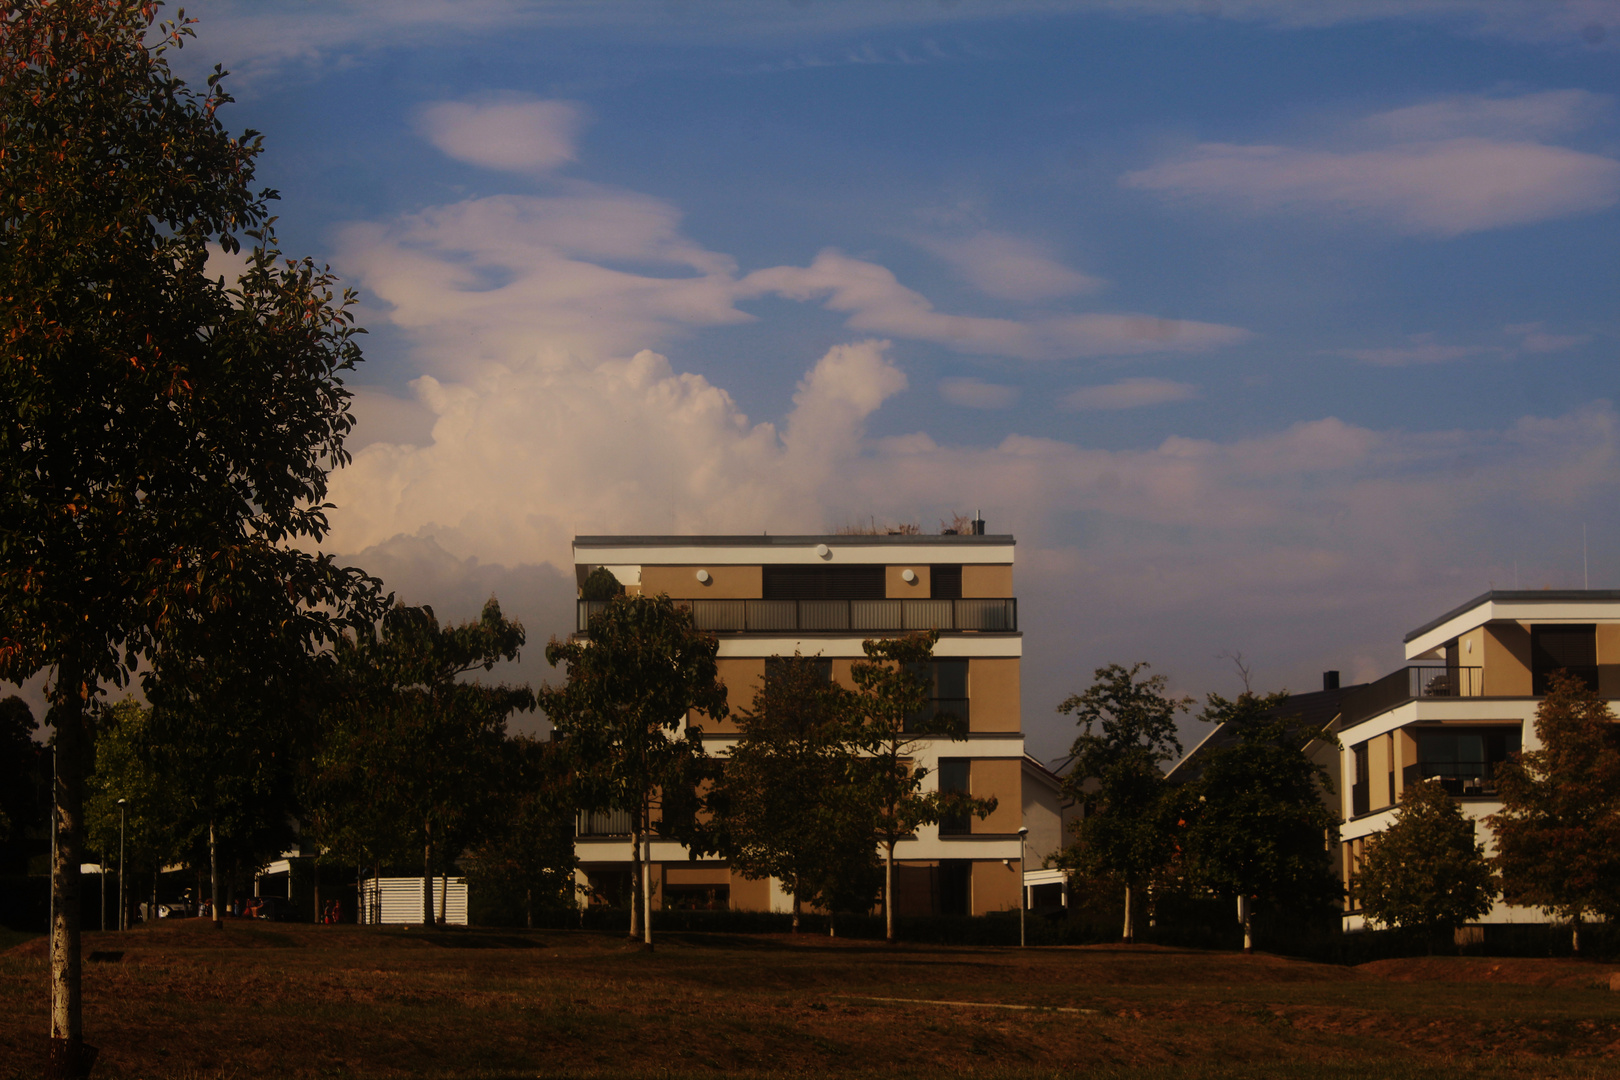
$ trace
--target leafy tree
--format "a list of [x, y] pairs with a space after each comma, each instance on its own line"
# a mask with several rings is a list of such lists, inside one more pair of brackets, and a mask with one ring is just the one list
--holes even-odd
[[[150, 710], [127, 698], [102, 711], [95, 740], [95, 769], [89, 780], [85, 806], [87, 837], [91, 846], [102, 852], [115, 852], [123, 839], [127, 867], [149, 868], [155, 877], [164, 865], [182, 860], [191, 844], [195, 809], [183, 802], [173, 775], [154, 761]], [[126, 891], [126, 903], [136, 899]]]
[[1328, 857], [1338, 818], [1322, 799], [1322, 791], [1331, 790], [1329, 776], [1305, 754], [1303, 746], [1313, 738], [1334, 739], [1326, 732], [1301, 732], [1298, 723], [1283, 714], [1288, 694], [1261, 695], [1246, 691], [1233, 701], [1211, 693], [1199, 719], [1232, 726], [1238, 740], [1212, 753], [1190, 794], [1196, 800], [1184, 841], [1184, 858], [1191, 881], [1239, 899], [1245, 952], [1253, 948], [1252, 905], [1310, 911], [1330, 904], [1342, 895]]
[[504, 781], [497, 795], [493, 826], [471, 853], [471, 885], [481, 893], [504, 899], [523, 912], [525, 925], [533, 928], [535, 911], [574, 908], [574, 835], [575, 805], [566, 755], [561, 744], [517, 736], [506, 740]]
[[420, 853], [423, 869], [424, 923], [436, 926], [432, 879], [466, 847], [490, 833], [502, 790], [507, 717], [535, 705], [528, 686], [486, 685], [462, 680], [465, 676], [517, 658], [526, 639], [522, 625], [504, 618], [497, 600], [490, 598], [476, 621], [441, 627], [431, 607], [394, 606], [382, 620], [380, 633], [371, 629], [339, 644], [338, 664], [345, 686], [327, 713], [312, 815], [324, 844], [360, 863], [404, 861], [406, 845]]
[[1064, 700], [1057, 711], [1075, 716], [1081, 731], [1070, 751], [1071, 766], [1064, 781], [1065, 794], [1084, 809], [1075, 827], [1075, 842], [1057, 861], [1085, 875], [1120, 881], [1125, 891], [1123, 941], [1134, 941], [1133, 901], [1175, 855], [1177, 810], [1176, 793], [1164, 782], [1162, 764], [1182, 754], [1174, 717], [1191, 705], [1191, 700], [1167, 697], [1167, 677], [1161, 674], [1137, 677], [1150, 666], [1140, 662], [1128, 668], [1114, 663], [1095, 670], [1093, 686]]
[[596, 567], [587, 577], [581, 589], [581, 598], [587, 601], [608, 601], [624, 594], [624, 588], [613, 573], [605, 567]]
[[749, 708], [736, 713], [741, 736], [724, 760], [720, 776], [708, 798], [721, 839], [716, 847], [735, 869], [752, 879], [775, 877], [784, 883], [793, 896], [792, 929], [797, 933], [805, 900], [831, 911], [850, 900], [841, 893], [862, 879], [861, 867], [876, 868], [873, 828], [858, 801], [846, 795], [860, 781], [861, 766], [852, 747], [852, 694], [831, 681], [822, 662], [796, 655], [767, 664], [765, 678]]
[[[231, 137], [218, 118], [227, 96], [217, 69], [200, 96], [171, 74], [165, 54], [191, 33], [187, 25], [156, 24], [157, 5], [136, 0], [14, 0], [0, 24], [0, 290], [0, 403], [0, 678], [18, 682], [47, 667], [57, 754], [57, 849], [53, 875], [51, 1072], [65, 1076], [83, 1072], [77, 867], [82, 859], [84, 781], [89, 760], [87, 710], [103, 686], [125, 684], [141, 657], [266, 579], [280, 586], [274, 624], [326, 638], [370, 583], [304, 550], [324, 537], [326, 473], [347, 460], [342, 443], [353, 422], [339, 375], [359, 359], [346, 295], [336, 300], [331, 275], [308, 261], [282, 263], [270, 229], [269, 192], [252, 188], [259, 136]], [[242, 235], [255, 245], [234, 288], [205, 271], [210, 244], [235, 253]]]
[[13, 695], [0, 701], [0, 873], [21, 873], [26, 865], [26, 830], [45, 824], [49, 799], [48, 759], [43, 747], [33, 739], [36, 723], [31, 708], [21, 697]]
[[1494, 831], [1504, 899], [1511, 903], [1533, 906], [1571, 922], [1573, 948], [1580, 952], [1580, 924], [1590, 912], [1620, 919], [1620, 730], [1607, 704], [1579, 678], [1555, 671], [1536, 714], [1535, 727], [1541, 747], [1499, 767], [1497, 781], [1504, 809], [1486, 820]]
[[1431, 949], [1436, 939], [1489, 912], [1498, 886], [1485, 855], [1484, 845], [1476, 841], [1473, 823], [1436, 780], [1407, 785], [1394, 821], [1386, 830], [1369, 839], [1353, 886], [1366, 916], [1382, 925], [1422, 930]]
[[884, 854], [884, 904], [886, 941], [895, 942], [894, 866], [896, 844], [912, 836], [919, 826], [937, 823], [942, 817], [975, 814], [984, 819], [997, 807], [996, 798], [974, 799], [964, 794], [922, 791], [928, 768], [914, 763], [919, 751], [939, 738], [963, 740], [967, 726], [964, 717], [929, 710], [928, 687], [921, 674], [931, 659], [938, 632], [931, 631], [886, 639], [870, 639], [863, 642], [865, 659], [852, 664], [856, 726], [852, 741], [863, 755], [864, 782], [846, 789], [853, 799], [865, 798], [877, 841]]
[[541, 688], [538, 702], [563, 738], [577, 782], [581, 806], [627, 811], [631, 818], [634, 877], [630, 935], [651, 944], [651, 918], [642, 918], [651, 892], [641, 848], [651, 829], [654, 809], [660, 811], [660, 833], [692, 838], [697, 807], [695, 794], [703, 756], [700, 729], [686, 722], [694, 709], [718, 720], [728, 715], [725, 687], [717, 679], [717, 639], [694, 630], [690, 609], [664, 596], [617, 596], [589, 622], [587, 641], [550, 641], [545, 654], [551, 666], [567, 665], [566, 684]]

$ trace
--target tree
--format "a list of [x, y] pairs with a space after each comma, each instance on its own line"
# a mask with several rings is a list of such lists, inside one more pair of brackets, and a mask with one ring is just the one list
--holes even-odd
[[1210, 755], [1197, 783], [1189, 790], [1191, 814], [1183, 845], [1188, 877], [1195, 883], [1238, 898], [1246, 953], [1253, 949], [1252, 905], [1303, 910], [1321, 909], [1343, 895], [1331, 870], [1330, 853], [1338, 819], [1321, 798], [1330, 782], [1326, 772], [1306, 755], [1303, 747], [1314, 739], [1337, 740], [1328, 732], [1301, 731], [1297, 722], [1283, 715], [1288, 694], [1260, 695], [1246, 691], [1233, 701], [1211, 693], [1199, 719], [1232, 727], [1238, 739]]
[[504, 618], [497, 600], [490, 598], [477, 620], [441, 627], [431, 607], [396, 604], [382, 620], [381, 631], [362, 632], [341, 645], [337, 656], [345, 687], [328, 710], [315, 817], [328, 844], [375, 864], [403, 856], [405, 844], [415, 848], [422, 860], [424, 924], [437, 925], [432, 889], [435, 873], [491, 832], [504, 782], [506, 722], [513, 711], [533, 709], [534, 697], [528, 686], [487, 685], [464, 681], [464, 676], [518, 658], [526, 636], [521, 624]]
[[533, 928], [535, 911], [574, 908], [574, 799], [567, 758], [562, 744], [518, 736], [507, 739], [504, 749], [505, 767], [491, 828], [471, 852], [472, 887], [496, 899], [501, 906], [521, 910], [525, 925]]
[[565, 742], [583, 807], [621, 810], [630, 813], [635, 880], [630, 932], [651, 946], [650, 885], [642, 855], [642, 843], [650, 834], [654, 809], [660, 810], [660, 833], [679, 837], [695, 828], [696, 791], [703, 754], [700, 729], [686, 722], [693, 709], [720, 721], [728, 715], [726, 688], [717, 680], [718, 639], [694, 630], [691, 611], [665, 596], [620, 596], [589, 619], [587, 641], [550, 641], [545, 654], [551, 666], [567, 665], [567, 681], [562, 687], [543, 687], [538, 695], [541, 706]]
[[33, 739], [36, 723], [31, 708], [21, 697], [13, 695], [0, 701], [0, 873], [22, 873], [26, 867], [26, 830], [44, 825], [48, 813], [49, 765], [44, 748]]
[[1430, 780], [1408, 785], [1402, 794], [1396, 818], [1389, 828], [1369, 839], [1353, 886], [1367, 917], [1386, 926], [1422, 930], [1431, 950], [1437, 937], [1451, 935], [1460, 926], [1489, 912], [1498, 887], [1482, 846], [1475, 838], [1474, 824], [1437, 781]]
[[1162, 764], [1182, 754], [1174, 717], [1192, 702], [1166, 696], [1167, 678], [1163, 674], [1137, 677], [1150, 666], [1140, 661], [1128, 668], [1114, 663], [1095, 670], [1093, 686], [1064, 700], [1057, 711], [1075, 716], [1081, 731], [1070, 751], [1071, 766], [1064, 781], [1065, 794], [1084, 809], [1075, 827], [1075, 843], [1059, 860], [1073, 870], [1122, 882], [1125, 892], [1123, 941], [1134, 941], [1133, 901], [1147, 883], [1171, 861], [1175, 853], [1176, 797], [1163, 779]]
[[1500, 767], [1496, 777], [1504, 809], [1485, 820], [1494, 831], [1504, 900], [1533, 907], [1572, 922], [1572, 948], [1580, 952], [1580, 924], [1590, 912], [1620, 919], [1620, 729], [1607, 703], [1579, 678], [1555, 671], [1536, 714], [1535, 729], [1542, 749], [1528, 751]]
[[[359, 360], [347, 295], [335, 299], [331, 274], [307, 261], [282, 264], [271, 229], [270, 192], [252, 189], [258, 135], [230, 136], [217, 116], [228, 97], [217, 68], [201, 96], [171, 74], [165, 54], [191, 33], [188, 25], [156, 24], [156, 4], [125, 0], [15, 0], [0, 23], [0, 377], [0, 676], [18, 682], [46, 668], [57, 752], [57, 847], [53, 875], [51, 1072], [65, 1077], [85, 1071], [79, 974], [78, 867], [82, 855], [84, 779], [88, 763], [87, 708], [106, 684], [121, 685], [166, 636], [195, 624], [186, 616], [232, 606], [238, 587], [271, 579], [280, 587], [278, 624], [328, 638], [370, 583], [291, 543], [318, 544], [327, 528], [323, 501], [328, 470], [346, 462], [343, 441], [353, 422], [339, 374]], [[244, 235], [255, 245], [234, 288], [205, 270], [210, 244], [235, 253]]]
[[896, 844], [911, 837], [919, 826], [938, 823], [942, 816], [976, 814], [982, 819], [997, 808], [996, 798], [975, 799], [965, 794], [922, 790], [929, 769], [914, 762], [920, 750], [940, 737], [961, 741], [966, 735], [966, 719], [930, 708], [928, 683], [922, 675], [931, 659], [938, 632], [928, 631], [895, 638], [864, 640], [865, 659], [852, 664], [856, 726], [852, 742], [864, 756], [863, 782], [847, 789], [852, 798], [866, 798], [877, 841], [884, 853], [884, 904], [886, 941], [896, 941], [894, 875]]
[[797, 933], [803, 904], [808, 901], [831, 911], [850, 900], [841, 894], [862, 879], [861, 866], [876, 867], [872, 823], [847, 793], [860, 782], [861, 765], [852, 747], [852, 695], [830, 680], [825, 662], [796, 655], [771, 661], [750, 708], [736, 713], [740, 737], [725, 759], [708, 800], [720, 838], [716, 847], [735, 869], [751, 879], [776, 877], [793, 895], [792, 928]]

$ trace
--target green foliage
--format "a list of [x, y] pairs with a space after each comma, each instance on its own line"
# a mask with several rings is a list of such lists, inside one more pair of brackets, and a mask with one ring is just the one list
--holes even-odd
[[1496, 835], [1496, 865], [1501, 874], [1503, 894], [1507, 902], [1531, 906], [1577, 923], [1590, 912], [1620, 920], [1620, 731], [1606, 702], [1580, 680], [1555, 671], [1547, 695], [1537, 708], [1535, 727], [1542, 749], [1525, 752], [1500, 767], [1496, 777], [1504, 809], [1486, 820]]
[[534, 707], [529, 687], [464, 681], [465, 676], [517, 658], [526, 638], [521, 624], [506, 619], [492, 597], [476, 620], [442, 628], [430, 607], [394, 606], [382, 620], [381, 628], [340, 642], [337, 654], [338, 689], [323, 716], [321, 745], [305, 789], [309, 831], [339, 860], [364, 866], [423, 858], [425, 876], [435, 872], [467, 846], [489, 837], [501, 810], [506, 766], [505, 723], [512, 712]]
[[851, 799], [865, 799], [875, 835], [885, 854], [884, 905], [888, 938], [894, 940], [894, 845], [912, 835], [919, 826], [937, 823], [945, 815], [977, 814], [982, 820], [997, 807], [996, 799], [976, 799], [956, 793], [925, 792], [922, 787], [929, 770], [915, 761], [920, 749], [940, 738], [962, 740], [967, 732], [963, 718], [945, 713], [928, 714], [928, 687], [919, 673], [925, 670], [938, 637], [936, 630], [883, 639], [869, 639], [863, 642], [864, 659], [852, 664], [855, 728], [851, 742], [862, 753], [864, 782], [847, 789]]
[[96, 852], [117, 853], [120, 836], [120, 799], [126, 800], [127, 826], [124, 837], [127, 865], [144, 869], [176, 862], [188, 856], [196, 838], [196, 808], [184, 799], [177, 774], [159, 765], [150, 711], [129, 698], [104, 709], [99, 720], [95, 751], [95, 771], [89, 779], [85, 808], [88, 843]]
[[[1081, 731], [1071, 749], [1072, 765], [1064, 781], [1065, 794], [1083, 808], [1084, 814], [1075, 826], [1074, 844], [1059, 855], [1057, 863], [1089, 877], [1115, 880], [1134, 894], [1166, 868], [1176, 853], [1176, 825], [1180, 815], [1176, 794], [1164, 781], [1161, 764], [1181, 754], [1175, 719], [1192, 701], [1167, 697], [1165, 675], [1139, 676], [1150, 666], [1140, 662], [1128, 668], [1114, 663], [1095, 670], [1093, 686], [1061, 703], [1057, 711], [1075, 716]], [[1126, 911], [1126, 937], [1132, 937], [1130, 911]]]
[[588, 641], [561, 642], [553, 638], [545, 653], [550, 665], [567, 665], [567, 681], [562, 687], [542, 687], [538, 702], [563, 739], [575, 777], [581, 807], [630, 812], [637, 869], [641, 869], [639, 843], [650, 827], [654, 808], [660, 810], [659, 833], [686, 842], [698, 843], [698, 784], [706, 773], [700, 726], [686, 722], [694, 710], [720, 721], [729, 715], [725, 688], [717, 679], [717, 639], [694, 630], [690, 608], [679, 606], [666, 595], [616, 597], [589, 621]]
[[22, 698], [13, 695], [0, 701], [0, 873], [21, 873], [26, 863], [26, 838], [29, 830], [45, 826], [49, 797], [48, 758], [40, 744], [33, 740], [36, 723], [30, 707]]
[[864, 910], [869, 907], [877, 882], [873, 825], [862, 799], [849, 797], [861, 787], [863, 764], [851, 746], [853, 700], [850, 692], [829, 680], [820, 664], [797, 655], [766, 666], [766, 676], [750, 708], [736, 713], [741, 736], [723, 763], [723, 769], [708, 798], [719, 837], [716, 848], [732, 867], [750, 878], [776, 877], [795, 897], [795, 919], [804, 901], [832, 910]]
[[1489, 912], [1498, 887], [1482, 846], [1475, 838], [1474, 824], [1438, 782], [1430, 780], [1406, 786], [1393, 824], [1369, 840], [1353, 886], [1366, 917], [1387, 927], [1423, 930], [1431, 941]]
[[581, 598], [587, 601], [605, 602], [624, 594], [624, 588], [613, 573], [605, 567], [598, 567], [590, 572], [583, 584], [581, 591]]
[[1185, 866], [1191, 881], [1222, 893], [1257, 900], [1263, 905], [1308, 911], [1330, 905], [1342, 895], [1329, 855], [1337, 828], [1337, 816], [1322, 799], [1330, 778], [1304, 753], [1304, 745], [1313, 738], [1333, 740], [1331, 733], [1303, 731], [1286, 714], [1287, 694], [1258, 695], [1247, 691], [1232, 701], [1211, 693], [1200, 719], [1232, 726], [1238, 741], [1211, 754], [1197, 783], [1189, 790], [1191, 817], [1184, 839]]
[[507, 739], [503, 751], [505, 768], [488, 831], [471, 851], [468, 866], [469, 885], [485, 910], [504, 913], [506, 921], [535, 926], [535, 913], [574, 908], [574, 803], [566, 756], [560, 744], [519, 736]]

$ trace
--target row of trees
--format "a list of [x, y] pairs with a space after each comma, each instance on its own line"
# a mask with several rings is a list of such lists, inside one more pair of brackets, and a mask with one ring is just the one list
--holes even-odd
[[1081, 731], [1072, 748], [1064, 790], [1083, 810], [1071, 845], [1058, 856], [1058, 863], [1087, 882], [1123, 889], [1125, 941], [1135, 938], [1136, 914], [1145, 894], [1188, 893], [1236, 898], [1241, 912], [1245, 949], [1252, 949], [1252, 907], [1323, 911], [1339, 894], [1331, 860], [1337, 817], [1321, 797], [1328, 776], [1304, 752], [1311, 740], [1334, 740], [1329, 733], [1306, 730], [1288, 715], [1286, 693], [1263, 695], [1246, 690], [1234, 700], [1211, 693], [1197, 719], [1227, 726], [1228, 742], [1202, 759], [1200, 773], [1190, 782], [1171, 782], [1163, 767], [1183, 755], [1175, 718], [1192, 707], [1192, 699], [1168, 697], [1166, 676], [1146, 673], [1148, 665], [1139, 663], [1127, 668], [1115, 663], [1096, 670], [1092, 686], [1064, 701], [1058, 711], [1075, 716]]
[[580, 804], [630, 814], [634, 881], [630, 931], [650, 944], [650, 886], [645, 853], [653, 833], [680, 841], [695, 854], [719, 855], [750, 878], [777, 877], [794, 895], [794, 926], [805, 903], [831, 910], [867, 910], [877, 890], [879, 849], [887, 936], [894, 939], [894, 847], [918, 828], [947, 816], [987, 815], [995, 809], [995, 799], [974, 799], [968, 792], [925, 790], [928, 768], [915, 760], [922, 742], [965, 735], [964, 718], [930, 708], [924, 675], [937, 635], [931, 633], [864, 642], [865, 658], [851, 664], [852, 689], [833, 682], [827, 662], [797, 655], [770, 663], [751, 706], [737, 709], [738, 744], [721, 760], [704, 754], [702, 723], [731, 718], [726, 691], [716, 678], [716, 639], [694, 631], [689, 610], [664, 597], [615, 596], [590, 620], [588, 642], [551, 643], [547, 660], [568, 667], [565, 685], [542, 690], [538, 699], [563, 740]]
[[1367, 842], [1353, 888], [1364, 912], [1376, 923], [1418, 931], [1432, 944], [1489, 911], [1498, 894], [1509, 903], [1535, 908], [1571, 924], [1572, 947], [1579, 954], [1581, 924], [1595, 914], [1609, 921], [1620, 919], [1620, 725], [1605, 701], [1582, 680], [1561, 672], [1552, 674], [1548, 693], [1537, 708], [1535, 728], [1541, 746], [1499, 766], [1496, 779], [1503, 809], [1486, 819], [1495, 836], [1496, 854], [1489, 859], [1472, 822], [1436, 780], [1407, 786], [1393, 825]]

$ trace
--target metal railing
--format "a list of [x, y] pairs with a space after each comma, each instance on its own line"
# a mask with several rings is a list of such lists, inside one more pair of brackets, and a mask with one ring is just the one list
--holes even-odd
[[1399, 669], [1349, 695], [1344, 702], [1341, 730], [1349, 728], [1411, 700], [1423, 698], [1461, 698], [1482, 696], [1482, 667], [1438, 666], [1414, 666]]
[[[963, 599], [822, 599], [804, 600], [750, 599], [719, 600], [693, 599], [676, 602], [691, 609], [697, 630], [720, 633], [845, 632], [900, 632], [918, 630], [966, 632], [1013, 632], [1017, 630], [1017, 601], [1013, 598], [971, 598]], [[590, 617], [606, 609], [608, 601], [578, 600], [575, 632], [588, 633]]]
[[578, 812], [576, 822], [576, 837], [621, 837], [630, 835], [631, 831], [630, 812], [625, 810], [616, 810], [594, 811], [584, 810]]
[[1476, 795], [1487, 796], [1496, 794], [1497, 788], [1493, 762], [1420, 762], [1403, 768], [1403, 784], [1409, 786], [1428, 779], [1438, 779], [1447, 793], [1455, 796]]

